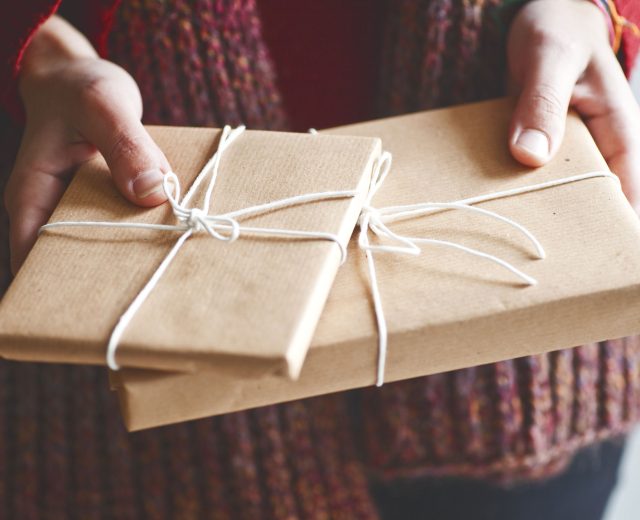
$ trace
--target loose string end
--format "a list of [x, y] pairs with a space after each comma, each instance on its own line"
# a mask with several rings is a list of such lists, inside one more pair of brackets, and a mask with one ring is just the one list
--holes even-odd
[[115, 334], [112, 335], [107, 346], [106, 358], [106, 362], [109, 369], [113, 371], [120, 371], [120, 366], [116, 360], [116, 353], [119, 341], [119, 337], [115, 339]]
[[384, 378], [386, 363], [387, 353], [388, 333], [385, 315], [383, 309], [381, 296], [377, 278], [373, 253], [370, 249], [365, 249], [365, 256], [367, 261], [371, 293], [373, 301], [375, 318], [378, 334], [378, 353], [376, 379], [376, 386], [381, 387], [384, 383]]
[[534, 286], [538, 285], [538, 281], [534, 278], [526, 274], [527, 273], [520, 272], [520, 276], [521, 276], [528, 286]]
[[[386, 321], [383, 314], [377, 315], [378, 329], [378, 355], [375, 387], [383, 387], [385, 377], [387, 353], [388, 335], [386, 328]], [[382, 313], [381, 308], [379, 313]]]

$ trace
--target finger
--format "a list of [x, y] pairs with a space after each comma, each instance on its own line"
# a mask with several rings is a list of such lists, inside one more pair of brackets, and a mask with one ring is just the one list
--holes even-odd
[[81, 104], [79, 102], [76, 120], [78, 129], [84, 138], [95, 145], [105, 158], [117, 188], [127, 199], [136, 204], [144, 206], [154, 206], [165, 201], [166, 197], [162, 188], [163, 173], [170, 171], [170, 166], [165, 156], [150, 136], [140, 121], [140, 115], [136, 108], [136, 103], [125, 96], [123, 92], [131, 92], [131, 87], [122, 88], [121, 82], [113, 81], [99, 81], [84, 88]]
[[13, 169], [5, 188], [4, 197], [5, 207], [10, 219], [10, 246], [12, 271], [16, 273], [36, 239], [39, 228], [46, 223], [61, 197], [66, 187], [69, 174], [75, 165], [88, 159], [94, 154], [88, 146], [65, 144], [64, 130], [54, 124], [42, 126], [35, 132], [31, 125], [27, 125]]
[[40, 227], [46, 223], [64, 192], [66, 185], [63, 177], [25, 165], [26, 169], [14, 169], [5, 194], [5, 203], [9, 214], [10, 234], [11, 268], [15, 275], [35, 243]]
[[550, 160], [559, 148], [564, 134], [567, 113], [573, 89], [586, 64], [587, 56], [576, 55], [576, 51], [556, 38], [541, 37], [539, 41], [527, 47], [522, 59], [529, 65], [523, 76], [523, 84], [512, 119], [510, 135], [510, 149], [515, 159], [528, 166], [541, 166]]
[[635, 207], [640, 209], [640, 110], [622, 70], [613, 53], [609, 49], [596, 57], [583, 83], [576, 88], [575, 99], [575, 107], [582, 116], [610, 169], [619, 176], [626, 195]]

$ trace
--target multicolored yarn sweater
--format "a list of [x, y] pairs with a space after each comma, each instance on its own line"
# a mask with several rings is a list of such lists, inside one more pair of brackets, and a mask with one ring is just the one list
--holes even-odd
[[[640, 340], [633, 338], [591, 345], [342, 394], [327, 396], [132, 434], [125, 433], [103, 369], [0, 362], [0, 518], [273, 518], [377, 518], [368, 489], [369, 480], [418, 475], [448, 475], [509, 480], [547, 476], [561, 469], [579, 448], [622, 433], [640, 418]], [[124, 2], [67, 0], [62, 12], [92, 39], [100, 51], [129, 70], [142, 89], [147, 123], [210, 125], [246, 123], [252, 128], [322, 127], [373, 117], [480, 99], [501, 94], [504, 76], [503, 41], [492, 22], [498, 0], [302, 1], [284, 3], [249, 0], [129, 0]], [[55, 0], [34, 0], [26, 7], [1, 7], [0, 84], [10, 86], [21, 51], [34, 28], [59, 6]], [[0, 169], [6, 178], [19, 133], [6, 117], [0, 120]], [[9, 281], [6, 215], [1, 218], [0, 274], [4, 288]], [[640, 19], [640, 8], [635, 1], [620, 1], [621, 12], [630, 19]], [[631, 39], [623, 44], [623, 62], [630, 64], [636, 54]], [[2, 92], [8, 107], [11, 92]], [[10, 18], [1, 9], [12, 9]]]

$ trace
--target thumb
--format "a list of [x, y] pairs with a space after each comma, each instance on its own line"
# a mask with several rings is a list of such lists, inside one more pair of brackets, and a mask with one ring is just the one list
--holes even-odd
[[169, 172], [171, 168], [165, 156], [141, 123], [139, 114], [133, 105], [125, 102], [107, 84], [106, 88], [94, 88], [95, 93], [87, 95], [87, 99], [80, 105], [81, 115], [77, 120], [78, 129], [85, 139], [95, 145], [105, 159], [117, 188], [123, 196], [133, 203], [142, 206], [155, 206], [165, 201], [166, 197], [162, 188], [163, 173]]
[[512, 119], [510, 134], [510, 150], [515, 159], [528, 166], [537, 167], [549, 161], [557, 151], [563, 139], [568, 109], [573, 90], [581, 71], [580, 60], [570, 54], [559, 45], [552, 42], [543, 42], [538, 45], [532, 45], [527, 48], [525, 59], [528, 65], [524, 74], [522, 87]]

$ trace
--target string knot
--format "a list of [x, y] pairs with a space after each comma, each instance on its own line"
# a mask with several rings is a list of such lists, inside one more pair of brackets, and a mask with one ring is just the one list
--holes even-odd
[[223, 215], [209, 215], [203, 210], [199, 208], [191, 208], [182, 212], [174, 212], [177, 218], [190, 230], [194, 233], [205, 231], [213, 238], [225, 242], [232, 242], [238, 239], [240, 235], [240, 225], [238, 221], [231, 217]]
[[204, 230], [207, 225], [206, 220], [206, 216], [202, 210], [198, 208], [191, 208], [188, 213], [185, 223], [195, 232], [199, 231]]
[[358, 227], [361, 229], [366, 228], [370, 225], [370, 221], [375, 221], [379, 219], [380, 213], [378, 209], [370, 205], [364, 205], [361, 210], [358, 220]]

